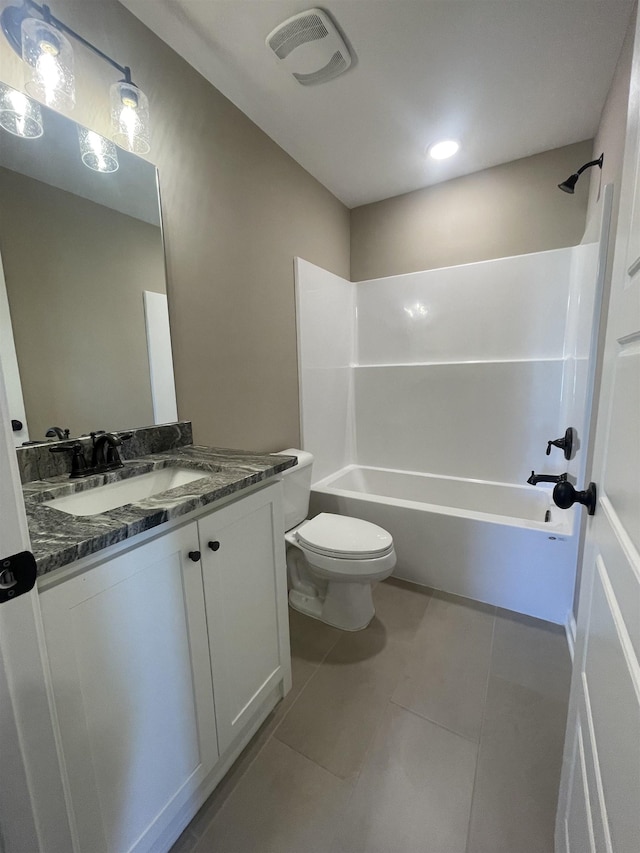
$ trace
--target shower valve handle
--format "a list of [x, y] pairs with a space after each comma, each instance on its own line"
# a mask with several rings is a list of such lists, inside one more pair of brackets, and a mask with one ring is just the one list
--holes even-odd
[[550, 455], [552, 446], [558, 447], [564, 451], [564, 457], [567, 461], [571, 459], [574, 439], [574, 431], [572, 427], [569, 427], [565, 432], [564, 436], [557, 439], [548, 441], [546, 452], [547, 457]]

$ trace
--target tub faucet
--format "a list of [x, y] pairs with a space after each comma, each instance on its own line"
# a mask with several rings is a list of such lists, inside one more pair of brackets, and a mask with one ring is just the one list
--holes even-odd
[[527, 483], [534, 486], [541, 482], [550, 483], [554, 483], [556, 484], [567, 480], [567, 472], [559, 475], [536, 474], [533, 470], [527, 481]]

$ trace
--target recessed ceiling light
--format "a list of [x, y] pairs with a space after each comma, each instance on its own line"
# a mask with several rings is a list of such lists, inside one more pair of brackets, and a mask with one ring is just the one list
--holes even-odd
[[430, 146], [427, 150], [429, 155], [433, 158], [439, 160], [448, 158], [456, 154], [460, 146], [458, 142], [454, 140], [444, 140]]

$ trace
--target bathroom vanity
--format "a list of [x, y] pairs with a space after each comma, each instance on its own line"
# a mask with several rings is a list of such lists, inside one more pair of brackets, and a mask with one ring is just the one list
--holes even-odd
[[[203, 475], [189, 483], [104, 512], [81, 516], [81, 503], [68, 512], [50, 505], [75, 488], [63, 475], [25, 484], [25, 500], [39, 572], [38, 587], [69, 813], [78, 851], [166, 851], [221, 779], [263, 720], [291, 686], [282, 495], [278, 474], [296, 462], [288, 457], [238, 453], [189, 445], [126, 461], [125, 481], [179, 467]], [[110, 487], [123, 475], [110, 474], [81, 481], [79, 494], [88, 496]]]
[[[25, 146], [24, 140], [4, 133], [0, 153], [0, 355], [5, 375], [32, 552], [37, 562], [42, 641], [58, 754], [75, 853], [167, 851], [291, 684], [282, 495], [278, 474], [295, 464], [294, 458], [194, 447], [189, 422], [173, 423], [176, 413], [157, 169], [129, 152], [118, 150], [119, 170], [97, 180], [78, 155], [79, 125], [43, 106], [44, 135]], [[84, 434], [115, 423], [133, 427], [121, 450], [125, 468], [106, 472], [108, 460]], [[70, 481], [71, 454], [49, 452], [56, 443], [32, 443], [67, 428], [81, 449], [73, 458], [94, 469], [91, 475]]]

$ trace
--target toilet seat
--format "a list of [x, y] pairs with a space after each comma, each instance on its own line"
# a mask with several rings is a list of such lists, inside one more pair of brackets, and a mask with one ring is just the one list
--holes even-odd
[[391, 536], [386, 530], [365, 520], [326, 513], [322, 513], [314, 518], [301, 524], [295, 532], [298, 543], [302, 549], [317, 555], [331, 557], [337, 560], [375, 560], [389, 555], [393, 550], [393, 541]]

